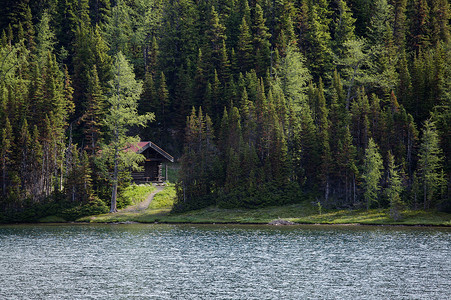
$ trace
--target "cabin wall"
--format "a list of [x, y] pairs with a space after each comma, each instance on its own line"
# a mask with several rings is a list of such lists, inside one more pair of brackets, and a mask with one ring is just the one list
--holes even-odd
[[162, 182], [167, 179], [164, 177], [167, 175], [163, 171], [163, 162], [169, 161], [152, 148], [148, 148], [141, 153], [145, 157], [145, 161], [140, 165], [145, 169], [141, 172], [132, 172], [132, 177], [135, 183], [152, 182]]

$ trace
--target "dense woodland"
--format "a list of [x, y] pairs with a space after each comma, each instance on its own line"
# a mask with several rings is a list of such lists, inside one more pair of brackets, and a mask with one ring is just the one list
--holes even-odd
[[399, 218], [403, 208], [451, 210], [451, 74], [450, 5], [448, 0], [52, 0], [1, 0], [0, 8], [0, 220], [33, 219], [45, 214], [60, 213], [70, 219], [85, 214], [107, 211], [113, 197], [112, 210], [125, 204], [113, 193], [130, 183], [130, 172], [142, 158], [123, 150], [138, 140], [151, 140], [179, 158], [180, 170], [175, 211], [180, 211], [213, 205], [248, 208], [308, 201], [332, 208], [355, 208], [390, 207], [393, 218]]

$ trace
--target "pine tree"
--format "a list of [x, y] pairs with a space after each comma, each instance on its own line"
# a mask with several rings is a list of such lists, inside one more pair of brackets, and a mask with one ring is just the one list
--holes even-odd
[[253, 47], [252, 42], [252, 37], [245, 17], [243, 17], [242, 22], [240, 26], [240, 33], [238, 38], [237, 49], [237, 55], [238, 55], [237, 59], [239, 66], [241, 72], [246, 72], [250, 70], [252, 66], [253, 59], [252, 58]]
[[[58, 2], [56, 21], [58, 25], [56, 33], [57, 39], [59, 43], [59, 48], [70, 49], [75, 38], [75, 34], [78, 26], [80, 25], [77, 14], [78, 4], [78, 0], [62, 0]], [[69, 54], [72, 55], [71, 51]]]
[[280, 64], [276, 70], [277, 77], [280, 81], [282, 90], [289, 101], [293, 103], [296, 110], [300, 110], [301, 102], [306, 101], [306, 97], [305, 95], [307, 84], [311, 77], [309, 71], [305, 65], [305, 59], [302, 54], [297, 51], [294, 46], [288, 46], [286, 49], [285, 57], [282, 58]]
[[329, 134], [330, 126], [328, 118], [329, 111], [326, 105], [326, 101], [324, 93], [324, 86], [320, 77], [319, 86], [317, 90], [318, 108], [318, 117], [319, 139], [321, 163], [320, 168], [318, 175], [324, 194], [324, 198], [327, 203], [330, 191], [330, 180], [329, 176], [331, 166], [331, 153], [329, 141]]
[[311, 0], [309, 8], [309, 15], [308, 19], [309, 25], [309, 30], [307, 33], [307, 38], [309, 46], [306, 52], [306, 55], [308, 60], [308, 64], [314, 78], [317, 79], [325, 73], [331, 70], [332, 56], [332, 52], [330, 47], [331, 39], [329, 27], [330, 21], [330, 12], [328, 9], [326, 0], [319, 0], [316, 5]]
[[422, 138], [418, 155], [419, 158], [418, 163], [418, 170], [420, 174], [419, 181], [423, 190], [423, 199], [424, 209], [429, 209], [434, 199], [434, 195], [439, 189], [442, 184], [443, 179], [441, 170], [443, 158], [442, 155], [442, 151], [439, 146], [439, 141], [434, 122], [427, 120], [422, 131]]
[[378, 148], [373, 139], [370, 138], [367, 149], [365, 150], [365, 154], [364, 165], [362, 175], [364, 187], [364, 198], [366, 202], [367, 209], [369, 209], [374, 202], [378, 202], [379, 193], [380, 187], [380, 180], [382, 176], [383, 164], [381, 155], [379, 153]]
[[[34, 29], [32, 18], [33, 18], [30, 7], [28, 5], [26, 14], [25, 19], [22, 23], [19, 23], [19, 25], [22, 25], [24, 33], [24, 37], [26, 42], [27, 48], [29, 51], [33, 51], [35, 46], [35, 27]], [[18, 33], [19, 38], [20, 37], [20, 33]], [[42, 15], [41, 19], [44, 18]]]
[[177, 187], [177, 198], [175, 206], [175, 210], [182, 210], [205, 207], [213, 203], [211, 195], [215, 189], [218, 178], [222, 172], [218, 172], [217, 151], [214, 141], [214, 136], [213, 125], [209, 116], [203, 114], [201, 107], [197, 114], [194, 106], [191, 113], [187, 118], [185, 137], [184, 152], [181, 158], [180, 182]]
[[255, 68], [258, 76], [262, 76], [265, 74], [270, 62], [270, 43], [269, 39], [272, 35], [267, 31], [269, 30], [266, 24], [266, 20], [263, 15], [263, 11], [260, 5], [256, 4], [254, 11], [253, 19], [252, 24], [253, 40], [255, 57]]
[[430, 41], [434, 46], [441, 42], [447, 44], [450, 40], [451, 33], [449, 21], [451, 17], [450, 5], [449, 1], [441, 0], [431, 0], [430, 15]]
[[344, 188], [344, 199], [346, 205], [350, 205], [352, 200], [352, 204], [356, 204], [356, 179], [358, 176], [358, 170], [356, 166], [356, 149], [352, 142], [352, 137], [349, 130], [349, 126], [345, 126], [345, 131], [342, 137], [338, 142], [336, 150], [335, 162], [336, 164], [338, 178]]
[[404, 204], [401, 198], [401, 194], [403, 190], [403, 187], [400, 175], [398, 173], [395, 166], [394, 157], [390, 151], [388, 153], [388, 180], [387, 187], [385, 191], [387, 197], [390, 203], [390, 214], [393, 219], [397, 222], [401, 217], [401, 211], [404, 206]]
[[334, 39], [335, 49], [338, 50], [338, 55], [341, 55], [343, 53], [344, 49], [343, 45], [345, 41], [355, 38], [354, 32], [355, 28], [354, 24], [356, 20], [352, 17], [352, 13], [344, 0], [337, 0], [338, 10], [338, 16], [335, 17], [334, 32]]
[[367, 148], [368, 142], [369, 137], [371, 136], [369, 119], [370, 107], [368, 98], [365, 93], [363, 89], [358, 90], [357, 100], [353, 102], [351, 109], [351, 117], [352, 115], [351, 124], [351, 133], [353, 137], [354, 141], [354, 145], [359, 149], [363, 149]]
[[136, 81], [133, 71], [129, 63], [120, 51], [116, 56], [115, 62], [113, 66], [114, 78], [110, 83], [111, 91], [111, 96], [106, 100], [109, 106], [109, 110], [104, 119], [104, 122], [108, 136], [106, 143], [102, 145], [100, 159], [97, 161], [105, 173], [110, 173], [108, 177], [112, 185], [112, 192], [110, 212], [117, 212], [117, 190], [119, 182], [119, 172], [127, 170], [131, 168], [136, 169], [138, 163], [143, 157], [132, 151], [125, 151], [139, 141], [139, 137], [132, 137], [128, 136], [128, 129], [132, 126], [145, 126], [148, 121], [154, 119], [153, 114], [149, 114], [139, 116], [137, 113], [137, 102], [142, 90], [142, 84]]
[[[19, 134], [18, 145], [20, 149], [19, 158], [19, 169], [20, 183], [22, 187], [20, 196], [24, 198], [21, 199], [26, 199], [30, 196], [29, 194], [30, 178], [29, 180], [30, 162], [31, 159], [30, 154], [30, 148], [31, 140], [28, 123], [27, 119], [24, 119], [21, 126]], [[14, 199], [21, 201], [20, 197], [19, 199]]]
[[410, 31], [411, 47], [418, 53], [421, 48], [428, 46], [429, 42], [428, 26], [429, 24], [429, 9], [428, 4], [426, 0], [415, 0], [413, 6], [411, 25]]
[[220, 70], [222, 61], [223, 53], [223, 47], [227, 38], [225, 34], [225, 26], [220, 22], [219, 17], [214, 7], [211, 7], [211, 15], [209, 25], [209, 29], [207, 33], [209, 41], [209, 46], [208, 50], [209, 58], [211, 64], [210, 66], [211, 70]]
[[318, 154], [318, 150], [317, 129], [314, 123], [313, 114], [310, 107], [307, 103], [303, 103], [300, 109], [299, 114], [299, 119], [301, 130], [300, 134], [301, 146], [300, 148], [301, 154], [300, 166], [304, 173], [297, 175], [300, 181], [299, 183], [303, 185], [305, 184], [310, 189], [314, 187], [315, 178], [314, 174], [317, 174], [317, 168], [320, 163], [320, 159]]
[[364, 83], [367, 79], [367, 75], [365, 71], [368, 66], [370, 55], [366, 45], [365, 40], [357, 38], [355, 39], [349, 40], [344, 43], [345, 51], [344, 58], [340, 59], [338, 64], [345, 66], [343, 70], [346, 80], [345, 82], [348, 87], [347, 89], [346, 102], [346, 108], [349, 109], [350, 107], [350, 101], [354, 96], [353, 91], [355, 90], [355, 86]]
[[229, 83], [231, 78], [230, 69], [231, 65], [228, 56], [225, 42], [223, 39], [220, 56], [219, 77], [220, 77], [223, 84], [225, 84]]
[[130, 56], [129, 45], [128, 41], [132, 34], [130, 11], [130, 7], [126, 4], [124, 0], [118, 0], [115, 6], [111, 10], [111, 16], [105, 26], [105, 31], [106, 39], [110, 47], [112, 54], [116, 54], [120, 52], [124, 53], [127, 57]]
[[96, 67], [95, 64], [93, 69], [88, 76], [89, 80], [88, 92], [87, 99], [87, 108], [84, 114], [81, 118], [81, 121], [85, 122], [84, 131], [85, 137], [87, 141], [85, 148], [93, 157], [98, 151], [98, 143], [102, 135], [101, 127], [102, 127], [101, 123], [104, 117], [105, 113], [105, 98], [101, 89]]
[[400, 58], [398, 66], [399, 80], [397, 86], [397, 92], [398, 98], [400, 103], [406, 107], [411, 112], [410, 108], [411, 102], [411, 96], [412, 88], [411, 77], [407, 63], [407, 59], [405, 51], [400, 54]]
[[[373, 5], [372, 14], [367, 31], [368, 29], [368, 39], [372, 45], [379, 45], [383, 43], [384, 35], [386, 34], [387, 26], [391, 20], [392, 11], [392, 7], [387, 0], [376, 0]], [[388, 30], [392, 31], [391, 26]]]
[[2, 136], [0, 151], [1, 168], [2, 172], [1, 176], [2, 176], [1, 184], [2, 194], [3, 198], [7, 195], [8, 179], [8, 170], [10, 165], [12, 161], [12, 152], [14, 139], [13, 134], [12, 127], [7, 116], [6, 118], [5, 124], [3, 128], [1, 138]]
[[110, 0], [90, 0], [89, 3], [90, 13], [90, 17], [91, 21], [95, 24], [103, 25], [106, 24], [111, 13], [111, 5]]
[[73, 60], [74, 68], [74, 73], [73, 77], [74, 85], [74, 101], [76, 104], [76, 115], [79, 116], [83, 114], [82, 108], [88, 106], [87, 101], [89, 82], [88, 74], [92, 71], [95, 65], [99, 80], [102, 90], [107, 91], [107, 83], [111, 78], [111, 67], [112, 59], [108, 54], [109, 49], [101, 35], [100, 28], [96, 26], [95, 30], [88, 26], [78, 26], [75, 39]]
[[37, 32], [36, 41], [37, 45], [36, 47], [36, 51], [38, 58], [38, 64], [43, 64], [49, 52], [53, 53], [55, 41], [55, 35], [50, 27], [50, 16], [45, 12], [44, 12], [40, 21], [37, 27]]
[[148, 61], [146, 65], [147, 66], [147, 70], [151, 72], [152, 76], [155, 77], [157, 73], [158, 63], [159, 51], [159, 47], [156, 39], [155, 36], [153, 36], [151, 45], [149, 53], [149, 57]]
[[69, 201], [82, 204], [86, 204], [88, 202], [93, 199], [92, 181], [91, 176], [92, 171], [90, 167], [89, 159], [87, 153], [78, 149], [76, 145], [70, 148], [71, 154], [71, 160], [69, 166], [65, 188], [65, 193]]
[[291, 0], [283, 0], [281, 1], [274, 1], [273, 13], [271, 25], [272, 39], [272, 44], [276, 44], [276, 46], [280, 51], [283, 56], [287, 45], [296, 45], [297, 41], [295, 33], [295, 25], [294, 21], [296, 18], [296, 8], [294, 4]]
[[393, 33], [395, 45], [400, 49], [404, 49], [405, 45], [406, 29], [406, 16], [405, 11], [406, 13], [407, 0], [394, 0], [393, 6], [394, 10], [394, 16]]
[[[242, 149], [243, 143], [241, 123], [241, 117], [239, 113], [238, 108], [233, 107], [227, 121], [227, 140], [224, 149], [226, 152], [226, 158], [225, 162], [226, 170], [226, 180], [225, 185], [226, 191], [232, 191], [239, 183], [241, 179], [240, 157], [240, 153]], [[223, 117], [224, 124], [226, 121]]]
[[300, 49], [302, 54], [306, 55], [308, 48], [308, 34], [310, 30], [309, 15], [309, 9], [308, 0], [301, 0], [295, 19], [297, 24], [296, 29], [296, 33], [298, 37], [297, 43]]

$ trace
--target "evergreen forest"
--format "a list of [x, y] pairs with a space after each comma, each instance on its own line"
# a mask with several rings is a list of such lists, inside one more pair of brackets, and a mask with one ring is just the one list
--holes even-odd
[[179, 169], [175, 211], [185, 211], [214, 205], [224, 208], [254, 208], [310, 201], [323, 207], [353, 209], [388, 208], [396, 220], [404, 208], [451, 211], [451, 13], [449, 0], [38, 0], [0, 0], [0, 222], [35, 220], [44, 215], [61, 214], [68, 220], [87, 215], [113, 211], [127, 204], [119, 193], [131, 183], [130, 171], [138, 169], [143, 157], [126, 149], [139, 141], [153, 141], [177, 158]]

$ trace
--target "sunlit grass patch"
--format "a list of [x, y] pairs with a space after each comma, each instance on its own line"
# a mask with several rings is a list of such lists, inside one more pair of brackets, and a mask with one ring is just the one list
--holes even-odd
[[156, 194], [148, 209], [142, 212], [121, 212], [114, 214], [107, 214], [83, 218], [77, 221], [106, 223], [123, 222], [131, 222], [152, 223], [156, 222], [167, 223], [190, 223], [215, 224], [227, 223], [250, 224], [267, 224], [274, 220], [281, 219], [301, 224], [357, 224], [380, 225], [422, 225], [451, 226], [451, 214], [443, 213], [434, 211], [406, 210], [401, 213], [402, 218], [396, 221], [391, 217], [389, 209], [353, 210], [329, 210], [322, 208], [321, 210], [313, 203], [306, 201], [300, 203], [284, 206], [267, 207], [255, 209], [224, 209], [213, 206], [198, 210], [175, 214], [171, 212], [175, 197], [175, 189], [173, 185], [169, 185], [162, 191]]
[[124, 199], [124, 203], [130, 203], [130, 205], [136, 205], [145, 200], [150, 193], [155, 190], [155, 187], [151, 184], [143, 184], [135, 185], [137, 184], [133, 184], [129, 186], [118, 196]]
[[171, 184], [171, 185], [166, 186], [164, 190], [160, 192], [155, 195], [147, 210], [151, 210], [163, 208], [167, 208], [171, 209], [174, 204], [175, 199], [176, 195], [175, 186]]

